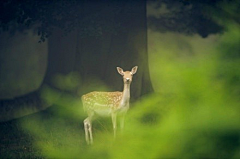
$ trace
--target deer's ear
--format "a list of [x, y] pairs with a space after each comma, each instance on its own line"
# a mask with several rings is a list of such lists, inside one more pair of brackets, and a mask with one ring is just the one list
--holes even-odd
[[122, 75], [123, 77], [124, 73], [122, 72], [124, 72], [122, 68], [118, 67], [117, 68], [118, 73]]
[[136, 66], [132, 68], [131, 73], [134, 74], [137, 72], [138, 66]]

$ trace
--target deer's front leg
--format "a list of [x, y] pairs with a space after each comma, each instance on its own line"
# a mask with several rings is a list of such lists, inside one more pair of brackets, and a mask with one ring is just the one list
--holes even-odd
[[[85, 137], [87, 144], [92, 144], [93, 142], [92, 131], [92, 127], [90, 118], [89, 117], [85, 119], [84, 122]], [[90, 141], [89, 139], [90, 137]]]
[[116, 132], [117, 126], [116, 122], [117, 118], [117, 114], [116, 113], [112, 113], [112, 119], [113, 127], [114, 135], [114, 139], [116, 136]]

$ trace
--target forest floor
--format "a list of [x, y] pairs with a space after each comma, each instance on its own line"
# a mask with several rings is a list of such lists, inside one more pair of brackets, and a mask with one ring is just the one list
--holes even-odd
[[0, 123], [0, 134], [1, 138], [0, 143], [0, 158], [43, 158], [41, 155], [40, 151], [34, 148], [33, 143], [33, 137], [25, 132], [20, 125], [18, 120], [13, 120], [11, 121]]
[[[83, 119], [77, 120], [63, 113], [56, 113], [55, 111], [56, 107], [53, 106], [44, 111], [43, 111], [30, 115], [17, 119], [5, 122], [0, 123], [0, 159], [11, 158], [48, 158], [55, 155], [50, 154], [53, 153], [59, 153], [61, 156], [61, 152], [67, 148], [73, 149], [77, 154], [88, 147], [85, 141], [83, 126]], [[111, 124], [110, 120], [107, 120], [108, 124], [97, 121], [94, 126], [93, 131], [107, 131], [112, 132]]]

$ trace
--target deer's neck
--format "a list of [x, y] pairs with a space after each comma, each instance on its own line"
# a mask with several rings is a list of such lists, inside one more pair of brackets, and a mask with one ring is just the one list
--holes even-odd
[[122, 94], [121, 106], [125, 107], [123, 106], [129, 106], [130, 96], [130, 84], [124, 84], [123, 95]]

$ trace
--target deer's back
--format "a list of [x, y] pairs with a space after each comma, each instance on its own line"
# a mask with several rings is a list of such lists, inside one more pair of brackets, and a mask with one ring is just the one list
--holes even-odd
[[87, 109], [95, 109], [95, 110], [99, 108], [100, 109], [107, 108], [112, 107], [110, 108], [116, 109], [119, 105], [120, 102], [122, 98], [122, 92], [98, 92], [94, 91], [86, 94], [82, 96], [82, 100], [85, 111]]

